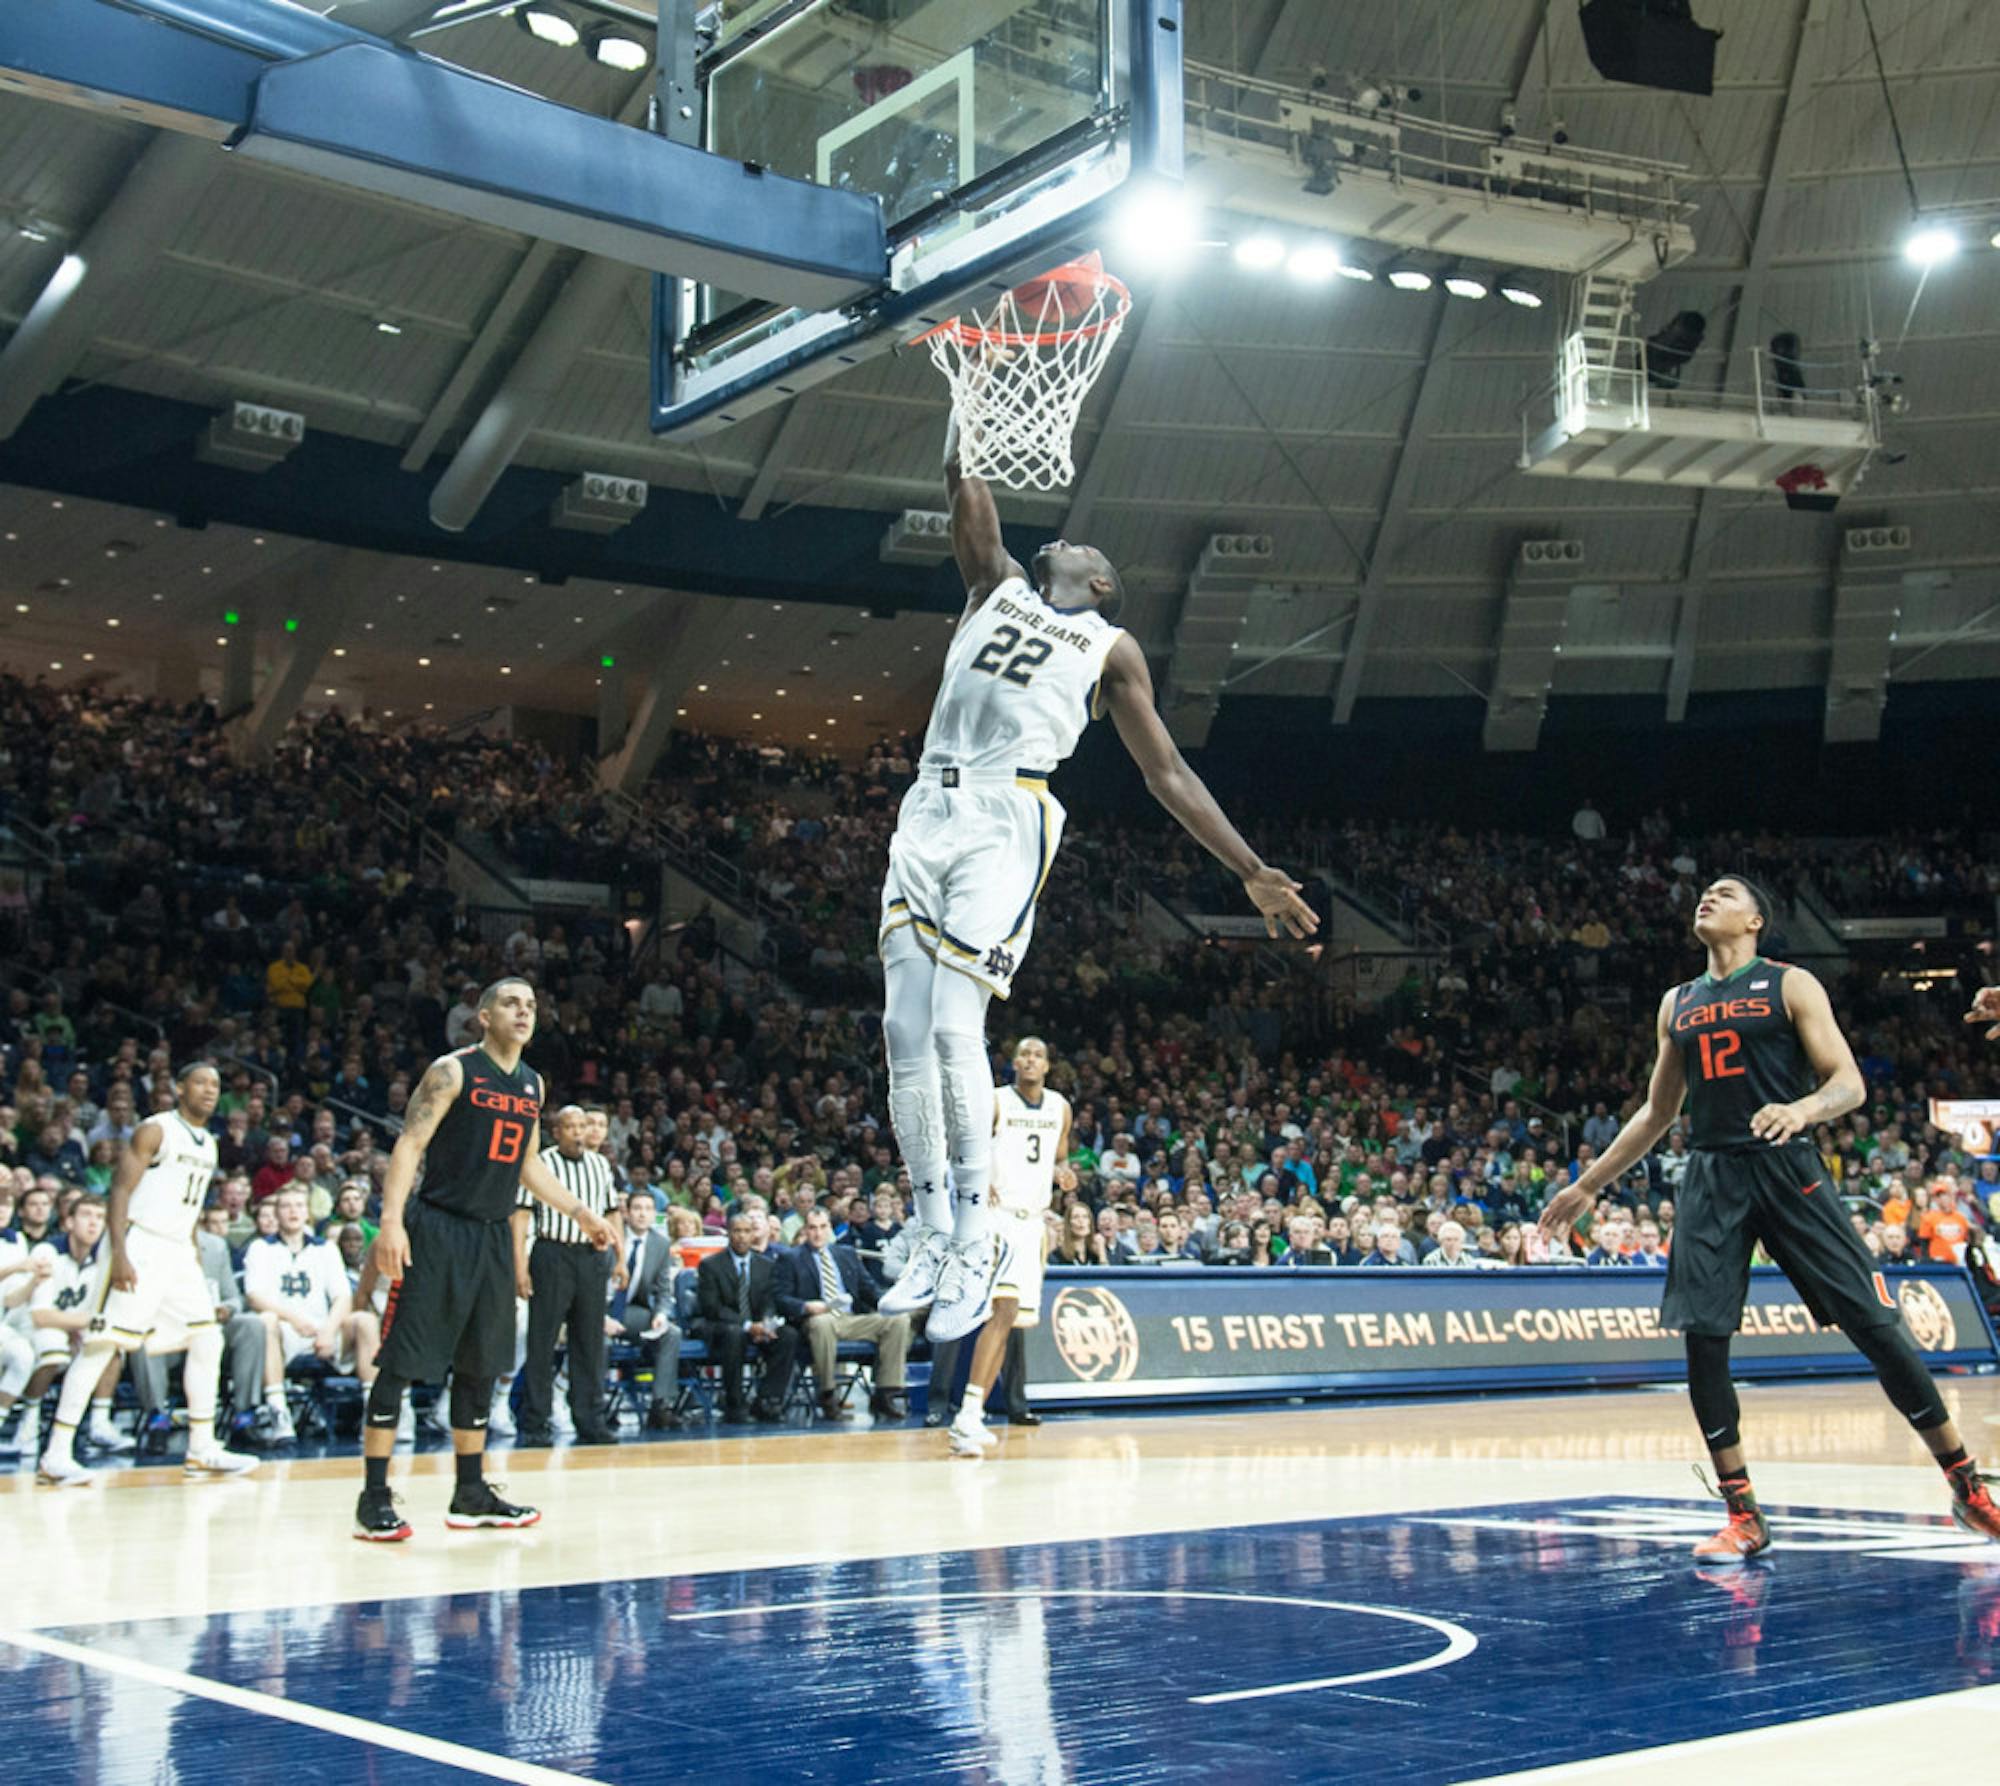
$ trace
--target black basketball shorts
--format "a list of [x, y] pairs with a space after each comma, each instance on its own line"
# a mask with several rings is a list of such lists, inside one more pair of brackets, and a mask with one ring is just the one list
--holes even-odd
[[399, 1284], [392, 1286], [383, 1319], [380, 1369], [405, 1380], [438, 1382], [448, 1367], [468, 1378], [494, 1378], [513, 1369], [516, 1343], [516, 1299], [513, 1246], [509, 1223], [470, 1221], [417, 1200], [406, 1215], [412, 1259]]
[[1661, 1322], [1682, 1332], [1727, 1337], [1739, 1331], [1748, 1291], [1753, 1246], [1760, 1240], [1819, 1322], [1849, 1331], [1897, 1324], [1902, 1317], [1873, 1257], [1861, 1242], [1814, 1146], [1795, 1142], [1784, 1146], [1693, 1153], [1678, 1197]]

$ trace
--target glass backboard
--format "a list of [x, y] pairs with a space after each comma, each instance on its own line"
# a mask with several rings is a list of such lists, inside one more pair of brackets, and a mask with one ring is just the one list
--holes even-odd
[[871, 194], [882, 203], [891, 251], [881, 290], [838, 312], [782, 308], [687, 280], [656, 282], [653, 427], [661, 433], [699, 433], [730, 425], [1092, 246], [1106, 207], [1135, 178], [1179, 178], [1181, 154], [1180, 0], [745, 0], [701, 13], [693, 60], [700, 144], [712, 152], [816, 183]]

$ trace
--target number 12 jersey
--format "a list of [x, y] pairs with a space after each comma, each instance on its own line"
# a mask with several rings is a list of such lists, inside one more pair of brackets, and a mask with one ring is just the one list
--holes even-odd
[[1757, 958], [1719, 982], [1706, 974], [1675, 989], [1669, 1016], [1670, 1035], [1682, 1058], [1688, 1087], [1691, 1149], [1720, 1151], [1768, 1147], [1751, 1130], [1751, 1117], [1766, 1104], [1794, 1102], [1818, 1083], [1784, 1003], [1783, 984], [1789, 965]]

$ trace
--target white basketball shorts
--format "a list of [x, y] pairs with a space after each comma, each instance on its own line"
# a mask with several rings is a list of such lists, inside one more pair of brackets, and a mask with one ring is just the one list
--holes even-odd
[[1016, 1326], [1036, 1326], [1044, 1279], [1045, 1219], [1040, 1211], [1025, 1213], [1004, 1207], [994, 1213], [993, 1229], [1009, 1242], [1014, 1252], [994, 1289], [994, 1297], [1013, 1297], [1017, 1303]]
[[110, 1289], [92, 1330], [106, 1332], [122, 1351], [145, 1350], [161, 1354], [184, 1350], [190, 1327], [215, 1321], [216, 1304], [191, 1236], [176, 1240], [135, 1227], [128, 1229], [126, 1252], [138, 1280], [133, 1290]]
[[975, 776], [947, 770], [926, 775], [905, 794], [891, 841], [878, 940], [885, 961], [892, 959], [892, 947], [916, 947], [932, 960], [978, 980], [1006, 999], [1032, 938], [1036, 905], [1059, 845], [1066, 814], [1039, 774]]

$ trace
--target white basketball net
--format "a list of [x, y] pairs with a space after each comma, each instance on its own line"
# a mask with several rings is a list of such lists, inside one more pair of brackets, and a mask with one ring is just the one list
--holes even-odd
[[1013, 291], [1003, 295], [988, 316], [945, 328], [927, 338], [931, 357], [950, 383], [959, 431], [959, 458], [963, 474], [1017, 489], [1053, 490], [1073, 483], [1072, 441], [1081, 406], [1118, 336], [1131, 306], [1129, 294], [1115, 281], [1100, 274], [1087, 309], [1065, 312], [1063, 284], [1051, 283], [1042, 290], [1034, 315], [1020, 307]]

